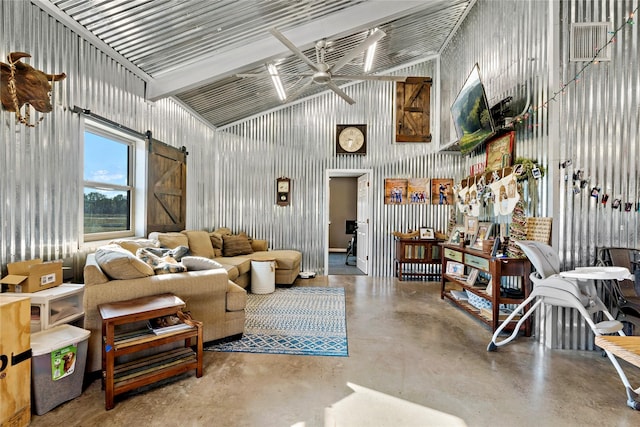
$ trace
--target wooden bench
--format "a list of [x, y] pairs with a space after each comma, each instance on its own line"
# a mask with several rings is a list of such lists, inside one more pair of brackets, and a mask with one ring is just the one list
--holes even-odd
[[637, 367], [640, 367], [640, 336], [595, 336], [595, 344], [605, 350], [609, 351], [613, 354], [630, 363]]

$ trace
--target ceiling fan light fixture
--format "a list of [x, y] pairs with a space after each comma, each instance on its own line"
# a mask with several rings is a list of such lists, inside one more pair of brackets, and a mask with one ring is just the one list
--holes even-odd
[[[378, 42], [374, 42], [367, 50], [365, 56], [364, 68], [364, 72], [366, 73], [370, 72], [373, 64], [373, 59], [375, 54], [377, 43]], [[374, 34], [378, 29], [379, 28], [374, 28], [376, 29], [371, 30], [369, 34], [370, 35]]]
[[267, 64], [267, 68], [277, 93], [281, 101], [286, 101], [286, 94], [277, 69], [276, 65], [269, 63], [271, 64]]

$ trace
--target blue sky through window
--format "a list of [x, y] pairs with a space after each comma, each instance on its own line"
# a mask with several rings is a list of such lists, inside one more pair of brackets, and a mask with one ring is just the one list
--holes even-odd
[[128, 185], [128, 145], [89, 132], [85, 132], [84, 173], [84, 180], [119, 185]]

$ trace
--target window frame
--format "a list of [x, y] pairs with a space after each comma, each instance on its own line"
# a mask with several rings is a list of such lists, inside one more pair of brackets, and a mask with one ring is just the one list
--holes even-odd
[[[108, 240], [135, 236], [136, 224], [136, 190], [137, 186], [136, 173], [136, 148], [142, 141], [135, 137], [120, 131], [110, 126], [105, 125], [89, 118], [85, 117], [84, 124], [84, 128], [82, 132], [82, 185], [80, 214], [81, 218], [80, 224], [84, 242], [93, 242], [103, 240]], [[87, 132], [95, 134], [115, 142], [127, 145], [128, 159], [127, 171], [128, 175], [128, 185], [113, 184], [102, 182], [85, 180], [85, 171], [84, 156], [86, 148], [86, 140], [85, 136]], [[129, 225], [127, 230], [123, 230], [91, 233], [84, 233], [85, 222], [84, 209], [84, 196], [86, 188], [92, 188], [113, 191], [129, 191]]]

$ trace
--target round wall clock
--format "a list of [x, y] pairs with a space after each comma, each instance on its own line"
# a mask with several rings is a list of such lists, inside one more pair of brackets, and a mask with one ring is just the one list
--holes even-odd
[[336, 154], [357, 154], [362, 155], [366, 154], [366, 125], [337, 125], [336, 134]]

